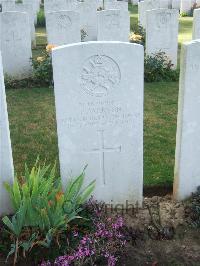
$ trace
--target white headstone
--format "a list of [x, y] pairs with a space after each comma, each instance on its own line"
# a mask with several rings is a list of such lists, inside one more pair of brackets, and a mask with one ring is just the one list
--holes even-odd
[[103, 0], [97, 0], [97, 9], [100, 9], [98, 8], [102, 9], [103, 7]]
[[139, 21], [139, 25], [143, 27], [144, 28], [146, 28], [146, 12], [150, 10], [157, 9], [161, 8], [160, 7], [160, 1], [162, 0], [144, 0], [146, 1], [142, 1], [138, 3], [138, 7]]
[[85, 36], [84, 41], [93, 41], [97, 40], [97, 0], [89, 1], [91, 0], [86, 0], [83, 2], [78, 2], [76, 9], [76, 10], [80, 15], [81, 30], [85, 32], [86, 34], [86, 38]]
[[7, 192], [4, 187], [4, 183], [6, 182], [12, 184], [14, 176], [13, 163], [11, 147], [11, 146], [8, 117], [5, 90], [3, 72], [1, 56], [0, 54], [0, 217], [5, 214], [10, 214], [11, 212], [11, 206], [8, 193]]
[[23, 12], [28, 13], [29, 17], [30, 28], [31, 32], [31, 38], [33, 47], [37, 46], [36, 45], [36, 39], [35, 28], [34, 21], [35, 17], [34, 16], [34, 12], [31, 4], [16, 3], [14, 7], [11, 11]]
[[200, 187], [200, 165], [199, 161], [200, 157], [200, 94], [199, 86], [200, 66], [200, 39], [189, 43], [183, 44], [181, 56], [181, 72], [180, 79], [179, 100], [177, 132], [176, 149], [175, 170], [174, 193], [175, 199], [182, 200], [190, 196], [193, 191], [194, 193], [199, 185]]
[[175, 9], [180, 10], [181, 0], [172, 0], [172, 9]]
[[23, 4], [27, 5], [31, 5], [32, 13], [34, 17], [34, 22], [36, 26], [37, 23], [37, 14], [39, 11], [38, 0], [23, 0]]
[[15, 0], [0, 0], [0, 3], [2, 7], [2, 12], [10, 11], [10, 10], [14, 8], [15, 4]]
[[200, 39], [200, 7], [199, 9], [195, 9], [194, 11], [193, 20], [193, 37], [194, 41], [196, 39]]
[[119, 42], [90, 42], [86, 43], [81, 43], [53, 49], [54, 87], [55, 91], [60, 164], [62, 180], [64, 187], [71, 174], [77, 176], [87, 164], [87, 182], [96, 179], [96, 188], [94, 193], [96, 200], [102, 200], [107, 203], [118, 203], [125, 204], [127, 200], [130, 203], [142, 202], [143, 178], [143, 77], [144, 51], [141, 45]]
[[72, 0], [44, 0], [44, 4], [45, 14], [48, 12], [59, 11], [67, 10], [71, 11], [69, 10], [74, 10], [76, 8], [78, 1]]
[[114, 1], [110, 0], [105, 0], [105, 8], [106, 10], [113, 9], [117, 9], [121, 10], [128, 11], [128, 1], [122, 1], [112, 0]]
[[151, 55], [156, 53], [163, 52], [170, 58], [174, 66], [175, 69], [177, 65], [178, 38], [178, 20], [179, 14], [177, 10], [173, 9], [172, 10], [168, 9], [159, 9], [155, 10], [147, 11], [147, 16], [146, 39], [146, 51], [147, 55]]
[[118, 10], [104, 10], [106, 11], [102, 11], [98, 12], [97, 17], [98, 32], [97, 39], [99, 41], [122, 41], [127, 42], [129, 41], [130, 27], [130, 18], [129, 13], [128, 11]]
[[181, 13], [186, 13], [186, 14], [190, 12], [192, 8], [192, 1], [190, 0], [181, 0], [180, 13], [183, 14]]
[[81, 41], [80, 21], [80, 17], [79, 13], [72, 11], [58, 11], [56, 12], [52, 12], [46, 13], [46, 25], [48, 41], [49, 44], [58, 45], [62, 45], [79, 42]]
[[136, 5], [138, 4], [139, 0], [131, 0], [131, 4]]
[[19, 79], [24, 78], [30, 76], [32, 70], [31, 63], [32, 52], [31, 49], [31, 38], [30, 27], [28, 27], [29, 23], [29, 17], [27, 13], [17, 12], [5, 12], [0, 15], [1, 29], [1, 47], [3, 62], [4, 73], [5, 73], [14, 78]]

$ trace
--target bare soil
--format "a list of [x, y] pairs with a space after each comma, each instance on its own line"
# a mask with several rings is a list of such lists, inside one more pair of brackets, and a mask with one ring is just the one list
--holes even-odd
[[[138, 266], [149, 265], [155, 266], [160, 265], [165, 266], [170, 266], [174, 265], [179, 266], [200, 266], [200, 230], [192, 228], [189, 224], [189, 220], [185, 215], [185, 203], [173, 201], [171, 195], [168, 195], [164, 197], [159, 197], [145, 198], [143, 208], [138, 210], [138, 212], [134, 214], [126, 214], [125, 218], [127, 225], [138, 230], [142, 235], [142, 237], [139, 236], [132, 244], [129, 244], [125, 254], [118, 265], [134, 266], [134, 265]], [[158, 208], [158, 203], [160, 207], [160, 217], [162, 228], [173, 228], [173, 235], [168, 234], [170, 240], [160, 237], [152, 222], [147, 206], [151, 206], [152, 212], [152, 216], [158, 218], [159, 215], [153, 215]]]

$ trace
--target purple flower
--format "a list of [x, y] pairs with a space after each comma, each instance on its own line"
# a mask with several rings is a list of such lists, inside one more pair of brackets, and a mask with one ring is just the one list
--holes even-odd
[[78, 235], [79, 235], [77, 231], [74, 231], [73, 234], [74, 237], [78, 237]]

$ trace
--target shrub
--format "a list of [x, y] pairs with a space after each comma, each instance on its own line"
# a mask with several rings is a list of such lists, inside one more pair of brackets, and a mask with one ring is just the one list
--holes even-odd
[[145, 56], [144, 65], [144, 71], [145, 81], [148, 82], [168, 81], [177, 81], [179, 77], [179, 73], [178, 71], [173, 69], [173, 65], [171, 61], [165, 54], [164, 52], [159, 52], [159, 53], [152, 55], [147, 55]]
[[16, 177], [12, 186], [5, 184], [5, 186], [10, 196], [12, 204], [15, 214], [10, 218], [6, 216], [2, 220], [9, 230], [12, 236], [13, 242], [8, 256], [14, 254], [14, 265], [16, 262], [20, 251], [24, 254], [32, 250], [34, 246], [50, 247], [52, 241], [55, 237], [59, 244], [59, 239], [62, 234], [67, 231], [70, 222], [80, 217], [79, 214], [82, 210], [82, 207], [94, 189], [94, 182], [90, 183], [84, 190], [82, 189], [85, 176], [84, 171], [77, 177], [71, 180], [63, 192], [60, 178], [55, 178], [55, 165], [51, 170], [49, 166], [40, 166], [37, 162], [30, 172], [27, 166], [25, 168], [25, 173], [24, 177], [18, 178]]
[[36, 82], [41, 84], [39, 85], [46, 85], [51, 86], [53, 83], [53, 74], [52, 61], [51, 50], [56, 46], [52, 45], [48, 45], [46, 48], [46, 49], [42, 54], [42, 56], [38, 57], [35, 60], [33, 57], [32, 61], [33, 71], [33, 78], [35, 81]]
[[37, 15], [37, 27], [45, 27], [46, 25], [45, 17], [44, 10], [45, 9], [40, 9], [40, 10]]

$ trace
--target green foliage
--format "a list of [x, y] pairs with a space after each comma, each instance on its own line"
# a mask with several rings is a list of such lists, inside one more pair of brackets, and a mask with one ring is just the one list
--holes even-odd
[[25, 222], [25, 217], [27, 209], [27, 205], [28, 204], [24, 203], [20, 205], [18, 210], [16, 214], [13, 216], [11, 220], [6, 216], [2, 219], [3, 222], [15, 236], [19, 237], [20, 235]]
[[[28, 251], [31, 246], [36, 244], [49, 247], [53, 238], [59, 236], [62, 232], [66, 231], [70, 222], [76, 219], [80, 219], [79, 213], [94, 189], [95, 183], [93, 180], [85, 189], [82, 189], [85, 177], [84, 171], [79, 176], [74, 179], [70, 180], [65, 191], [63, 192], [60, 178], [56, 178], [55, 175], [56, 167], [51, 168], [45, 165], [40, 166], [37, 160], [30, 172], [26, 164], [24, 177], [20, 178], [15, 177], [13, 185], [5, 184], [5, 186], [10, 196], [13, 208], [15, 212], [14, 216], [11, 219], [6, 216], [2, 220], [16, 240], [12, 245], [9, 255], [15, 253], [15, 257], [14, 261], [16, 262], [17, 258], [18, 249], [22, 248], [24, 251]], [[22, 237], [28, 229], [28, 231], [26, 238]]]
[[44, 10], [45, 9], [40, 9], [40, 10], [37, 15], [37, 27], [45, 27], [46, 25], [45, 17]]
[[53, 83], [53, 75], [52, 60], [51, 53], [47, 51], [43, 51], [42, 56], [35, 58], [32, 59], [33, 73], [33, 78], [35, 82], [45, 86], [51, 86]]
[[150, 55], [145, 56], [144, 65], [144, 69], [145, 81], [148, 82], [168, 81], [177, 81], [179, 77], [179, 75], [178, 71], [173, 69], [173, 65], [171, 61], [165, 54], [164, 52], [159, 52], [159, 53], [149, 56]]

